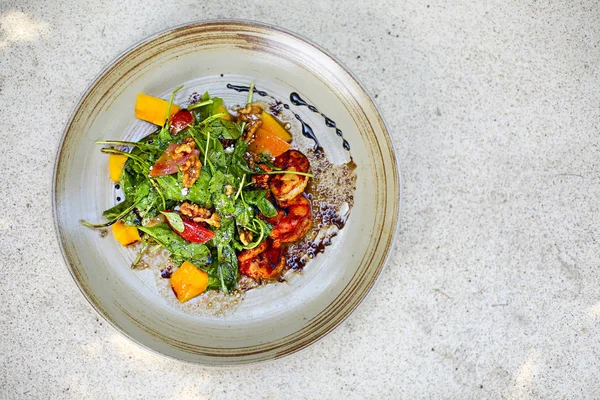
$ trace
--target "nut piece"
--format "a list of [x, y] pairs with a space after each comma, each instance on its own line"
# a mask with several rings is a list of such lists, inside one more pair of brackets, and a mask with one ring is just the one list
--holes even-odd
[[205, 208], [200, 207], [197, 205], [184, 202], [180, 207], [180, 214], [192, 219], [195, 222], [204, 222], [212, 226], [216, 227], [220, 227], [220, 216], [216, 214]]
[[191, 154], [195, 148], [196, 142], [190, 137], [188, 137], [179, 145], [172, 152], [171, 156], [173, 160], [178, 160], [189, 154], [189, 157], [184, 164], [180, 166], [183, 176], [182, 180], [185, 188], [190, 188], [196, 181], [199, 178], [202, 166], [201, 162], [196, 154]]
[[219, 228], [220, 226], [220, 217], [217, 213], [213, 213], [209, 219], [195, 218], [194, 219], [195, 222], [204, 222], [214, 227]]
[[205, 208], [200, 207], [197, 205], [186, 202], [180, 205], [180, 214], [190, 218], [200, 217], [203, 218], [209, 218], [213, 212]]
[[237, 120], [238, 123], [242, 122], [246, 122], [244, 129], [244, 140], [249, 143], [254, 139], [254, 134], [263, 123], [260, 116], [263, 111], [261, 107], [255, 104], [247, 104], [246, 106], [237, 110], [238, 115]]
[[235, 190], [231, 185], [226, 185], [225, 188], [226, 191], [225, 192], [226, 195], [229, 196], [233, 194]]
[[188, 137], [177, 147], [173, 150], [171, 157], [175, 160], [181, 159], [184, 155], [191, 153], [194, 148], [195, 150], [195, 145], [196, 145], [195, 141], [190, 137]]
[[244, 229], [240, 232], [240, 233], [239, 237], [241, 242], [246, 246], [247, 245], [252, 242], [253, 236], [252, 232], [248, 230]]
[[201, 171], [202, 165], [196, 154], [192, 154], [184, 164], [180, 166], [180, 168], [183, 174], [182, 181], [185, 188], [189, 188], [192, 187], [199, 177]]

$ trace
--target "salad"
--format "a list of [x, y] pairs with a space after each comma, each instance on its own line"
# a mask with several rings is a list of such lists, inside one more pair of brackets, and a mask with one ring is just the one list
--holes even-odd
[[178, 300], [183, 303], [207, 291], [213, 290], [230, 293], [236, 289], [241, 275], [260, 282], [278, 279], [286, 268], [286, 247], [304, 237], [314, 223], [310, 197], [304, 192], [312, 176], [310, 162], [304, 153], [291, 147], [292, 136], [276, 118], [267, 112], [261, 104], [252, 102], [254, 88], [251, 83], [246, 104], [230, 113], [219, 97], [193, 95], [185, 108], [173, 103], [175, 95], [182, 87], [175, 90], [168, 101], [140, 93], [137, 98], [135, 112], [137, 118], [158, 125], [157, 130], [138, 141], [101, 140], [95, 143], [107, 146], [100, 150], [109, 156], [109, 177], [125, 195], [121, 202], [102, 213], [108, 222], [95, 224], [82, 220], [83, 225], [93, 228], [111, 227], [115, 239], [124, 246], [136, 246], [138, 252], [132, 266], [138, 265], [143, 256], [159, 249], [166, 249], [175, 272], [166, 271], [162, 277], [168, 278]]

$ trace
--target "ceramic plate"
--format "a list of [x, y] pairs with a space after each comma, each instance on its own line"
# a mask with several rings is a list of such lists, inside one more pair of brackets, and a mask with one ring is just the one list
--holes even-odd
[[[265, 25], [235, 21], [215, 21], [178, 27], [152, 37], [137, 45], [110, 64], [89, 87], [77, 106], [66, 128], [57, 158], [54, 180], [54, 208], [56, 229], [65, 259], [76, 282], [93, 307], [117, 329], [138, 344], [174, 359], [205, 364], [243, 364], [282, 357], [310, 345], [344, 320], [368, 293], [381, 271], [391, 247], [399, 216], [400, 188], [399, 172], [387, 129], [373, 102], [350, 72], [323, 50], [295, 34]], [[266, 285], [248, 292], [237, 308], [224, 315], [195, 313], [176, 307], [162, 296], [148, 271], [133, 271], [129, 266], [134, 252], [120, 246], [110, 235], [103, 238], [99, 232], [82, 226], [80, 219], [98, 221], [103, 210], [115, 204], [115, 193], [107, 172], [107, 158], [93, 142], [98, 139], [138, 139], [152, 130], [149, 124], [135, 120], [133, 106], [138, 92], [165, 97], [180, 84], [186, 85], [175, 100], [181, 102], [194, 91], [206, 91], [224, 98], [227, 104], [243, 104], [247, 94], [226, 88], [228, 83], [246, 85], [253, 80], [257, 88], [286, 103], [290, 103], [290, 93], [295, 92], [333, 120], [343, 133], [343, 138], [326, 125], [323, 116], [304, 107], [291, 105], [282, 118], [289, 118], [294, 136], [302, 140], [301, 127], [295, 113], [312, 126], [329, 159], [338, 165], [352, 159], [356, 166], [356, 188], [353, 206], [346, 224], [323, 253], [310, 260], [302, 272], [291, 276], [286, 282]], [[342, 146], [344, 138], [350, 146], [349, 151]]]

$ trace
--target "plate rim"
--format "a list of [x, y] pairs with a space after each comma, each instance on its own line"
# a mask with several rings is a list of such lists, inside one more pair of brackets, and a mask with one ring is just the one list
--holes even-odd
[[[64, 263], [79, 290], [88, 303], [107, 323], [124, 337], [141, 348], [151, 353], [167, 359], [191, 365], [200, 365], [211, 368], [244, 366], [268, 363], [302, 351], [327, 336], [349, 318], [363, 301], [372, 293], [392, 255], [392, 249], [398, 238], [401, 225], [401, 216], [403, 201], [403, 182], [398, 148], [391, 137], [389, 128], [379, 108], [370, 93], [350, 69], [331, 53], [311, 40], [297, 33], [273, 24], [244, 19], [219, 18], [190, 21], [161, 30], [142, 39], [129, 46], [106, 64], [100, 70], [86, 86], [73, 107], [61, 133], [61, 137], [56, 150], [52, 176], [51, 198], [52, 204], [53, 226], [56, 237]], [[396, 181], [398, 190], [395, 196], [398, 206], [395, 210], [395, 220], [389, 243], [384, 250], [385, 254], [375, 273], [374, 278], [369, 282], [363, 295], [336, 321], [311, 340], [284, 353], [276, 353], [261, 359], [248, 360], [227, 356], [209, 356], [221, 361], [217, 363], [207, 363], [200, 360], [190, 360], [181, 358], [161, 352], [139, 341], [118, 325], [95, 303], [85, 290], [77, 277], [66, 252], [61, 236], [61, 232], [57, 210], [57, 178], [61, 155], [64, 149], [65, 140], [73, 122], [81, 106], [92, 90], [106, 73], [118, 63], [127, 57], [138, 48], [161, 37], [175, 32], [213, 24], [247, 27], [245, 28], [257, 27], [269, 30], [279, 34], [288, 35], [313, 47], [342, 68], [364, 93], [375, 110], [383, 128], [387, 144], [395, 165]], [[234, 358], [238, 361], [230, 362]]]

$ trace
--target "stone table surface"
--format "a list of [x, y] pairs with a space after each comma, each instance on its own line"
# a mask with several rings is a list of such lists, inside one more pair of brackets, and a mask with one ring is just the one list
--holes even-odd
[[[142, 2], [104, 1], [0, 0], [0, 165], [2, 185], [0, 191], [0, 399], [213, 399], [246, 398], [284, 399], [481, 398], [592, 398], [599, 392], [600, 344], [600, 186], [598, 154], [600, 119], [600, 5], [594, 1], [383, 1], [375, 2], [323, 0], [312, 2], [281, 0], [210, 2], [146, 0]], [[380, 106], [398, 150], [404, 182], [402, 225], [389, 262], [374, 290], [350, 318], [321, 341], [290, 357], [253, 367], [217, 369], [178, 363], [147, 352], [118, 334], [90, 307], [77, 288], [61, 256], [53, 227], [50, 192], [54, 159], [64, 125], [79, 96], [104, 65], [137, 41], [171, 26], [207, 18], [245, 18], [279, 25], [308, 37], [333, 53], [356, 74]]]

